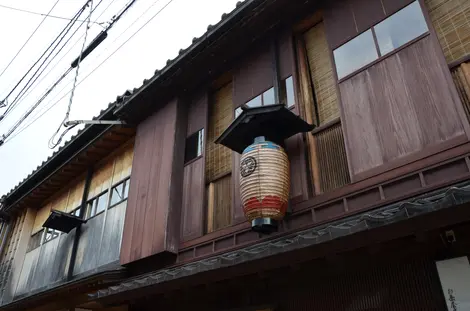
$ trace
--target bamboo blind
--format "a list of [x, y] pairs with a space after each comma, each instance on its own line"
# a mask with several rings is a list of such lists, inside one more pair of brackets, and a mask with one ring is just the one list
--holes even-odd
[[339, 117], [338, 96], [336, 86], [336, 82], [333, 71], [332, 61], [331, 61], [329, 48], [326, 39], [325, 31], [323, 22], [320, 22], [305, 33], [304, 36], [305, 46], [307, 54], [308, 63], [310, 70], [310, 75], [312, 80], [318, 112], [319, 125], [320, 125]]
[[130, 176], [132, 167], [133, 155], [134, 145], [133, 141], [127, 144], [116, 154], [115, 159], [115, 166], [112, 179], [112, 185]]
[[228, 175], [210, 183], [207, 188], [208, 208], [208, 224], [207, 231], [210, 232], [229, 226], [231, 223], [231, 203], [232, 199], [231, 174]]
[[470, 62], [468, 63], [464, 63], [457, 67], [452, 70], [453, 79], [457, 89], [464, 108], [466, 114], [468, 119], [470, 120]]
[[470, 1], [466, 0], [424, 0], [425, 4], [429, 12], [430, 18], [435, 29], [440, 43], [443, 49], [446, 59], [448, 63], [455, 61], [465, 56], [470, 54]]
[[314, 135], [314, 137], [316, 148], [320, 179], [320, 188], [323, 193], [340, 187], [350, 183], [350, 179], [347, 161], [347, 157], [342, 132], [341, 123], [338, 123]]
[[231, 160], [231, 150], [221, 145], [215, 144], [214, 142], [231, 123], [233, 116], [232, 89], [232, 84], [230, 83], [215, 92], [210, 110], [206, 148], [206, 163], [205, 167], [206, 173], [206, 180], [209, 182], [223, 175], [231, 172], [232, 161]]
[[108, 158], [100, 163], [95, 169], [91, 180], [88, 194], [87, 199], [93, 198], [95, 196], [108, 189], [111, 183], [113, 172], [114, 162], [114, 158]]
[[69, 193], [67, 203], [65, 209], [66, 212], [70, 212], [76, 208], [80, 206], [83, 195], [86, 176], [82, 174], [77, 180], [73, 181], [70, 187], [69, 188]]
[[43, 229], [43, 225], [47, 218], [49, 217], [52, 205], [50, 201], [49, 201], [39, 209], [37, 211], [36, 217], [34, 222], [33, 229], [31, 235], [32, 235]]

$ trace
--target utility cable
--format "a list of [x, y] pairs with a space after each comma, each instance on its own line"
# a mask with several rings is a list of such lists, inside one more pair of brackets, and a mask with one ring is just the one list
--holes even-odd
[[[39, 24], [18, 51], [15, 55], [10, 61], [0, 74], [0, 78], [10, 66], [13, 62], [18, 56], [31, 39], [42, 25], [46, 19], [47, 17], [48, 16], [44, 16], [44, 17]], [[51, 13], [60, 0], [57, 0], [51, 8], [47, 14], [47, 15]]]
[[[61, 128], [69, 119], [72, 104], [78, 77], [80, 66], [81, 61], [84, 54], [88, 33], [90, 26], [90, 22], [93, 11], [93, 0], [92, 0], [90, 4], [90, 11], [88, 16], [87, 21], [84, 38], [80, 54], [79, 55], [73, 85], [69, 102], [65, 116], [62, 122], [55, 133], [49, 141], [49, 149], [53, 149], [60, 144], [63, 138], [74, 126], [67, 127], [65, 131], [61, 134], [56, 142], [54, 142], [55, 137], [59, 132]], [[73, 69], [73, 63], [71, 67]]]
[[[48, 18], [53, 18], [65, 20], [74, 20], [66, 17], [65, 17], [53, 15], [49, 14], [52, 12], [50, 11], [47, 13], [41, 13], [17, 8], [4, 5], [0, 5], [0, 7], [12, 10], [26, 13], [43, 16], [45, 18], [50, 17]], [[94, 21], [90, 22], [92, 23], [100, 25], [104, 24], [104, 22], [101, 22]], [[87, 21], [85, 20], [75, 20], [78, 21]]]
[[[49, 62], [41, 72], [39, 75], [42, 78], [37, 82], [38, 86], [55, 68], [56, 67], [50, 68], [50, 69], [43, 77], [42, 74], [49, 66], [55, 58], [60, 52], [60, 50]], [[68, 50], [62, 56], [55, 64], [57, 65], [59, 63], [67, 56], [79, 41], [83, 38], [84, 34], [82, 34]], [[18, 99], [18, 105], [17, 105], [10, 110], [12, 111], [24, 101], [31, 94], [32, 90], [30, 90]], [[81, 25], [76, 29], [65, 43], [64, 42], [63, 48], [67, 45], [69, 41], [73, 38], [77, 31], [78, 31], [85, 20], [84, 19]], [[115, 0], [111, 0], [107, 7], [105, 8], [95, 20], [95, 22], [100, 19], [100, 18], [109, 7]], [[93, 12], [96, 11], [96, 10], [103, 1], [104, 0], [100, 0], [97, 5], [93, 8]]]
[[[9, 93], [5, 96], [4, 100], [0, 101], [0, 104], [5, 104], [8, 98], [28, 75], [33, 69], [41, 60], [53, 46], [56, 42], [62, 35], [65, 31], [67, 33], [70, 29], [71, 25], [73, 25], [73, 20], [66, 25], [66, 26], [59, 34], [39, 58], [30, 68], [26, 73], [17, 83]], [[81, 14], [84, 10], [88, 4], [90, 0], [88, 0], [84, 6], [75, 14], [74, 19], [77, 19]], [[7, 112], [5, 112], [3, 116], [4, 117]], [[64, 38], [62, 37], [61, 41]], [[9, 109], [8, 107], [7, 110]]]
[[[98, 69], [108, 60], [132, 38], [146, 26], [151, 21], [157, 16], [170, 4], [175, 0], [171, 0], [166, 3], [164, 7], [163, 7], [158, 11], [143, 25], [136, 31], [122, 44], [105, 59], [96, 67], [82, 79], [77, 83], [76, 88]], [[28, 128], [60, 102], [64, 98], [71, 93], [71, 90], [64, 94], [56, 101], [34, 119], [28, 124], [22, 128], [16, 133], [9, 138], [4, 135], [4, 144], [10, 141], [20, 134]], [[138, 21], [141, 17], [147, 13], [148, 9], [144, 13], [139, 16], [133, 23], [124, 30], [121, 34], [124, 33]], [[160, 0], [156, 0], [151, 6], [152, 7]], [[2, 141], [0, 139], [0, 145], [2, 145]]]

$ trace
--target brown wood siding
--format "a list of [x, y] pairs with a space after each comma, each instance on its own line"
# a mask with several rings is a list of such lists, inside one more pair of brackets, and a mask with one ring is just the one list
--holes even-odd
[[455, 84], [464, 109], [468, 120], [470, 120], [470, 62], [468, 63], [464, 63], [457, 67], [452, 70], [452, 74], [453, 78]]
[[180, 231], [174, 232], [174, 228], [168, 224], [173, 207], [170, 198], [170, 187], [172, 179], [172, 169], [174, 154], [177, 108], [178, 100], [173, 100], [144, 121], [138, 126], [135, 143], [133, 163], [133, 176], [130, 186], [128, 205], [126, 213], [120, 259], [121, 264], [126, 264], [162, 252], [169, 252], [174, 253], [178, 246], [171, 243], [175, 234], [179, 237]]
[[282, 34], [279, 38], [278, 46], [279, 52], [279, 76], [281, 81], [293, 75], [294, 69], [294, 65], [293, 40], [291, 32], [287, 32]]
[[320, 190], [322, 193], [330, 191], [350, 183], [350, 179], [347, 161], [347, 157], [344, 142], [341, 124], [339, 122], [325, 130], [315, 134], [314, 137], [315, 148], [317, 152], [318, 165], [319, 169], [319, 178]]
[[458, 60], [463, 57], [470, 55], [470, 1], [464, 0], [424, 0], [425, 5], [428, 10], [432, 24], [436, 31], [437, 36], [445, 56], [448, 63]]
[[211, 216], [208, 220], [208, 226], [207, 231], [210, 232], [218, 230], [226, 227], [232, 224], [232, 214], [231, 209], [232, 201], [232, 197], [231, 193], [233, 188], [232, 185], [232, 179], [231, 174], [228, 175], [208, 184], [208, 204], [208, 210]]
[[[184, 167], [183, 188], [183, 199], [181, 215], [181, 240], [186, 241], [202, 236], [204, 232], [204, 218], [205, 212], [204, 208], [205, 186], [205, 163], [206, 151], [203, 147], [203, 157], [189, 164]], [[188, 136], [203, 128], [207, 128], [208, 110], [208, 97], [206, 92], [190, 104], [188, 115], [188, 123], [186, 135]], [[207, 131], [204, 132], [207, 136]]]
[[205, 189], [204, 172], [204, 160], [201, 158], [184, 167], [183, 199], [182, 210], [182, 231], [181, 236], [184, 241], [199, 237], [203, 234], [204, 214], [204, 193]]
[[431, 38], [427, 36], [416, 43], [392, 56], [345, 81], [340, 84], [341, 96], [344, 114], [345, 135], [350, 149], [352, 172], [356, 175], [408, 155], [421, 151], [424, 157], [426, 148], [440, 144], [454, 138], [465, 135], [463, 125], [456, 108], [460, 103], [454, 97], [445, 75], [446, 70], [439, 61], [440, 56], [431, 43]]
[[232, 156], [233, 161], [232, 180], [232, 220], [232, 224], [237, 224], [245, 222], [246, 220], [244, 213], [243, 207], [240, 194], [240, 163], [241, 155], [233, 151]]
[[129, 142], [128, 142], [119, 150], [113, 156], [115, 162], [112, 176], [112, 185], [116, 184], [131, 175], [134, 150], [134, 138]]
[[270, 42], [265, 42], [248, 53], [249, 57], [238, 65], [233, 77], [233, 101], [235, 108], [244, 104], [256, 96], [273, 86], [274, 77], [273, 60]]
[[350, 2], [352, 12], [357, 26], [358, 32], [369, 28], [374, 25], [385, 17], [385, 10], [383, 6], [382, 1], [378, 0], [354, 0]]

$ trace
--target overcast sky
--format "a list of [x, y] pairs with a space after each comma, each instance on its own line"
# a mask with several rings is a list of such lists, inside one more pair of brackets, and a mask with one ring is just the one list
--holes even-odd
[[[115, 101], [116, 96], [141, 85], [143, 80], [152, 76], [155, 70], [164, 67], [167, 60], [175, 58], [179, 50], [190, 45], [193, 37], [198, 37], [206, 31], [208, 25], [218, 23], [222, 14], [234, 10], [237, 0], [138, 0], [126, 14], [110, 31], [106, 40], [84, 60], [80, 68], [78, 81], [84, 80], [76, 89], [73, 101], [70, 119], [89, 119], [110, 103]], [[25, 123], [11, 137], [0, 149], [0, 196], [8, 192], [45, 160], [55, 150], [48, 149], [48, 141], [62, 121], [69, 101], [75, 71], [73, 71], [43, 102]], [[67, 21], [48, 17], [12, 64], [0, 78], [0, 100], [3, 99], [66, 25]], [[0, 135], [4, 134], [21, 116], [58, 78], [78, 55], [82, 45], [85, 29], [83, 25], [62, 52], [50, 65], [15, 110], [0, 122]], [[0, 74], [42, 20], [42, 16], [11, 10], [0, 6]], [[57, 0], [0, 0], [1, 5], [47, 14]], [[129, 0], [103, 0], [90, 18], [99, 22], [107, 22], [129, 2]], [[73, 17], [86, 0], [60, 0], [50, 14], [65, 17]], [[165, 8], [146, 26], [95, 71], [91, 75], [87, 76], [136, 31], [169, 2], [172, 2]], [[91, 41], [102, 29], [99, 25], [93, 24], [89, 31], [87, 43]], [[27, 128], [23, 129], [49, 108], [51, 108]], [[95, 7], [100, 0], [93, 0]], [[13, 101], [15, 93], [8, 99]], [[4, 112], [5, 108], [0, 108], [0, 114]], [[76, 130], [65, 137], [70, 137]]]

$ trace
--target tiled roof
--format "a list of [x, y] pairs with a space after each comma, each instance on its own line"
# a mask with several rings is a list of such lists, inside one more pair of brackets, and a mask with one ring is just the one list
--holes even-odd
[[[108, 105], [108, 107], [102, 110], [99, 115], [93, 118], [93, 120], [106, 118], [110, 119], [112, 113], [115, 108], [120, 106], [127, 102], [134, 95], [139, 91], [151, 83], [155, 82], [162, 73], [182, 59], [186, 53], [198, 44], [202, 42], [224, 22], [235, 15], [244, 7], [250, 3], [257, 0], [245, 0], [237, 2], [235, 9], [229, 13], [225, 13], [221, 16], [221, 20], [215, 25], [209, 25], [207, 28], [207, 32], [198, 38], [193, 38], [192, 43], [188, 48], [179, 50], [179, 54], [176, 58], [167, 60], [165, 68], [155, 70], [154, 75], [149, 79], [144, 79], [142, 84], [140, 87], [125, 91], [122, 95], [117, 96], [116, 101]], [[2, 202], [13, 193], [17, 191], [33, 176], [43, 169], [46, 165], [48, 163], [66, 149], [81, 135], [92, 127], [97, 125], [88, 125], [71, 137], [67, 142], [44, 161], [34, 170], [14, 187], [10, 191], [0, 198], [0, 202]]]
[[440, 210], [470, 202], [470, 182], [461, 184], [396, 203], [380, 208], [345, 218], [309, 229], [280, 237], [270, 241], [260, 243], [240, 249], [197, 261], [157, 271], [129, 279], [117, 285], [88, 294], [90, 299], [97, 299], [174, 280], [207, 271], [228, 267], [282, 253], [299, 249], [326, 242], [349, 235], [388, 225]]

